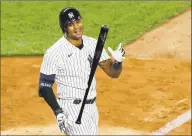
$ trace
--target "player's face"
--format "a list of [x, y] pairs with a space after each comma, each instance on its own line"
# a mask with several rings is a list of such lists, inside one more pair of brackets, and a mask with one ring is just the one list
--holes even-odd
[[67, 29], [67, 34], [68, 38], [70, 38], [74, 40], [78, 40], [82, 38], [83, 32], [83, 27], [82, 20], [76, 20], [72, 22], [73, 23], [68, 24]]

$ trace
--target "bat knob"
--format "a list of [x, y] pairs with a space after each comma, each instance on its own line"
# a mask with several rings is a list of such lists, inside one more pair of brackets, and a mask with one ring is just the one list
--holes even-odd
[[78, 120], [77, 119], [76, 124], [81, 124], [81, 122], [82, 121]]

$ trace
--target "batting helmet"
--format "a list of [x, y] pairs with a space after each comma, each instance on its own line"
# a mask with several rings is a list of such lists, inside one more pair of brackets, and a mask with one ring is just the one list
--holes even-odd
[[59, 21], [60, 27], [63, 31], [64, 32], [65, 32], [68, 24], [72, 23], [72, 21], [76, 20], [80, 20], [82, 18], [78, 10], [74, 8], [70, 7], [66, 7], [68, 8], [64, 8], [63, 11], [62, 9], [59, 15]]

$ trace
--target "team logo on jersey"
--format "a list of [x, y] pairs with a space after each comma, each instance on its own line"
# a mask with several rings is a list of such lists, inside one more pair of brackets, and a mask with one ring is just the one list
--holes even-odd
[[69, 13], [68, 14], [68, 15], [70, 19], [73, 18], [74, 18], [74, 14], [71, 12]]

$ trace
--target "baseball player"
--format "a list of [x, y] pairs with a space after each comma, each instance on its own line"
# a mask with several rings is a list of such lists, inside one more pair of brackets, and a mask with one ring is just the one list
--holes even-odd
[[[91, 85], [82, 117], [81, 124], [76, 124], [75, 122], [78, 116], [85, 93], [86, 90], [93, 59], [97, 41], [96, 39], [83, 35], [83, 28], [82, 17], [77, 9], [69, 7], [60, 11], [59, 17], [59, 21], [60, 27], [64, 34], [56, 43], [46, 50], [43, 59], [40, 70], [39, 87], [39, 96], [44, 98], [44, 99], [51, 108], [55, 116], [59, 127], [61, 131], [68, 135], [97, 135], [98, 129], [98, 122], [99, 118], [96, 103], [96, 81], [94, 77]], [[104, 48], [99, 62], [100, 67], [110, 78], [118, 78], [122, 70], [122, 63], [125, 58], [124, 56], [125, 52], [121, 44], [120, 43], [118, 47], [114, 52], [109, 46], [108, 49], [111, 54], [111, 58], [106, 52]], [[57, 99], [53, 92], [52, 86], [56, 81], [57, 87]]]

